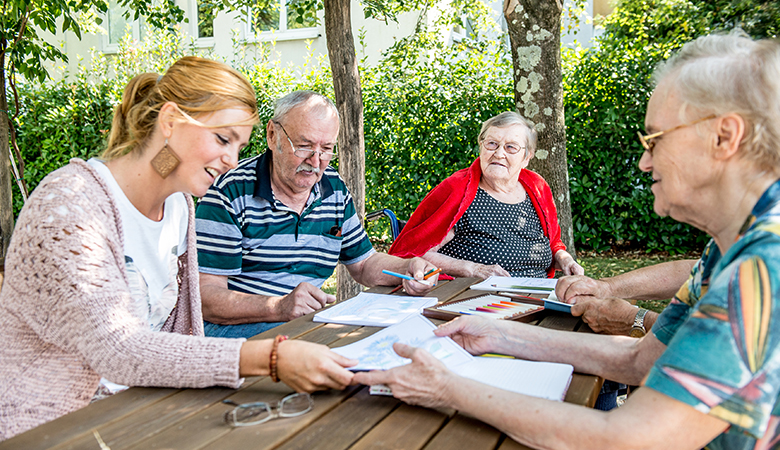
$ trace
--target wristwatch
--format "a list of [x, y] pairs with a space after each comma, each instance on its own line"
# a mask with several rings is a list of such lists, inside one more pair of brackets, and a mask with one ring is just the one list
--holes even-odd
[[648, 310], [640, 308], [636, 315], [633, 325], [630, 330], [629, 336], [636, 338], [640, 338], [646, 335], [646, 330], [644, 324], [644, 320], [646, 313], [647, 315]]

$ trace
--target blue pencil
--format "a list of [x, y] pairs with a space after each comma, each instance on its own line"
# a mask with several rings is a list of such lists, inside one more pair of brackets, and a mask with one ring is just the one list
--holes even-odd
[[413, 277], [402, 274], [397, 273], [387, 270], [382, 270], [382, 273], [400, 278], [407, 280], [413, 281], [415, 280]]

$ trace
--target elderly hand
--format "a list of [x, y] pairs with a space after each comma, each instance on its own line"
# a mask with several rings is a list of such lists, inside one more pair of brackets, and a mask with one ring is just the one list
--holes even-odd
[[568, 252], [561, 250], [556, 253], [554, 258], [555, 260], [555, 268], [563, 271], [565, 275], [584, 275], [584, 270], [573, 258]]
[[276, 317], [278, 321], [288, 321], [304, 315], [322, 308], [327, 304], [332, 303], [336, 301], [336, 297], [332, 295], [328, 294], [311, 284], [306, 282], [301, 282], [292, 292], [285, 296], [281, 297], [275, 297], [276, 303], [275, 305]]
[[591, 297], [602, 298], [613, 297], [610, 285], [606, 282], [598, 280], [582, 275], [566, 276], [559, 279], [556, 286], [556, 295], [559, 301], [572, 304], [576, 303], [580, 297]]
[[413, 347], [400, 343], [395, 343], [393, 347], [398, 355], [413, 361], [409, 364], [384, 371], [376, 371], [356, 373], [353, 379], [353, 383], [358, 384], [373, 385], [382, 384], [391, 388], [393, 396], [407, 403], [432, 408], [449, 406], [446, 395], [447, 387], [452, 386], [451, 379], [457, 376], [447, 369], [442, 362], [423, 349]]
[[441, 325], [434, 330], [434, 334], [441, 337], [448, 336], [470, 353], [476, 355], [497, 351], [501, 343], [504, 339], [501, 329], [506, 321], [494, 320], [476, 316], [463, 316]]
[[488, 278], [491, 276], [503, 276], [507, 277], [511, 276], [508, 272], [499, 265], [485, 265], [472, 262], [467, 262], [468, 266], [468, 276], [482, 278], [483, 280]]
[[406, 293], [413, 296], [421, 296], [426, 294], [435, 287], [438, 280], [438, 274], [434, 275], [426, 280], [424, 280], [425, 274], [429, 272], [437, 269], [437, 267], [428, 261], [422, 258], [417, 257], [409, 260], [409, 264], [407, 270], [407, 274], [415, 278], [415, 281], [405, 280], [402, 281], [403, 286]]
[[356, 365], [358, 361], [347, 358], [333, 352], [326, 346], [298, 340], [289, 340], [279, 343], [277, 351], [277, 371], [279, 378], [289, 386], [298, 392], [310, 392], [326, 389], [343, 389], [352, 383], [353, 373], [344, 368]]
[[583, 321], [588, 324], [593, 331], [599, 333], [615, 335], [628, 335], [633, 323], [638, 309], [625, 300], [614, 298], [599, 299], [592, 297], [584, 297], [580, 296], [572, 307], [571, 312], [573, 316], [582, 316]]

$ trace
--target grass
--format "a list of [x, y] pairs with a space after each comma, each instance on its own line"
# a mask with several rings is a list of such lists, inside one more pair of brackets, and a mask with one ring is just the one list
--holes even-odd
[[[585, 270], [585, 274], [595, 279], [614, 276], [640, 268], [674, 260], [699, 258], [698, 254], [669, 255], [660, 253], [648, 254], [642, 251], [626, 251], [622, 252], [608, 252], [604, 253], [588, 252], [579, 252], [578, 260]], [[652, 301], [637, 301], [638, 306], [657, 312], [661, 312], [669, 302], [669, 299]], [[324, 292], [335, 295], [337, 288], [335, 270], [333, 275], [327, 279], [323, 287]], [[379, 251], [386, 251], [386, 246], [380, 244], [374, 246]]]

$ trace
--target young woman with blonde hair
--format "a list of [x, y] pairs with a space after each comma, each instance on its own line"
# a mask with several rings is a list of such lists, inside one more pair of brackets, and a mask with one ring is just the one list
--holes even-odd
[[123, 385], [197, 388], [218, 385], [237, 388], [246, 376], [269, 375], [299, 391], [346, 387], [353, 377], [345, 368], [353, 362], [330, 351], [327, 347], [301, 341], [224, 339], [203, 337], [192, 196], [202, 196], [217, 176], [236, 166], [239, 150], [247, 144], [258, 118], [255, 91], [241, 74], [221, 63], [195, 57], [185, 57], [173, 64], [164, 75], [145, 73], [130, 81], [116, 110], [108, 145], [101, 159], [75, 160], [44, 178], [21, 211], [5, 264], [6, 276], [0, 296], [0, 429], [0, 441], [87, 405], [96, 393], [101, 377]]

